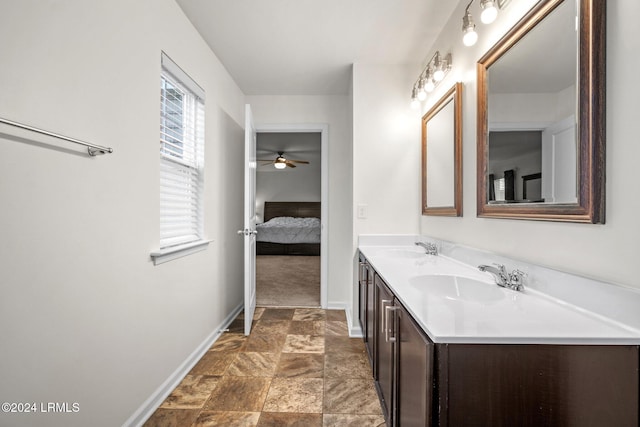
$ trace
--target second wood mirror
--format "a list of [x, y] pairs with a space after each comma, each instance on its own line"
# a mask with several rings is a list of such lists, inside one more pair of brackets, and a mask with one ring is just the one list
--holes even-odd
[[422, 123], [422, 211], [423, 215], [453, 216], [462, 216], [462, 83], [457, 83], [423, 116]]

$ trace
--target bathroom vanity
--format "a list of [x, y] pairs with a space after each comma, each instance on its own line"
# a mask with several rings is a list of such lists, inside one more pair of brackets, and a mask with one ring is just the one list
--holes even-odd
[[[640, 331], [634, 327], [543, 293], [526, 285], [523, 292], [497, 287], [491, 275], [447, 255], [426, 255], [424, 249], [411, 244], [380, 244], [380, 240], [360, 239], [359, 316], [376, 383], [388, 426], [638, 426], [640, 391]], [[545, 274], [540, 270], [524, 268], [532, 275], [531, 282], [538, 282]]]

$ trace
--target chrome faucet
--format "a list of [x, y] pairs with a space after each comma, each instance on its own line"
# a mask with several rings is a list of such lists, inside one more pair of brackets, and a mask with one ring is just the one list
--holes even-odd
[[523, 271], [516, 269], [509, 273], [508, 274], [505, 265], [494, 263], [495, 267], [487, 265], [479, 265], [478, 269], [483, 272], [489, 272], [495, 277], [496, 285], [518, 291], [524, 290], [523, 279], [526, 275]]
[[424, 243], [426, 242], [415, 242], [415, 245], [422, 247], [426, 250], [426, 254], [429, 255], [437, 255], [438, 253], [436, 244], [430, 242]]

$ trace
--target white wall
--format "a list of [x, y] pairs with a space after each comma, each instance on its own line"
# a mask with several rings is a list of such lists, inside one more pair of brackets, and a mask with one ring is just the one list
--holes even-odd
[[[243, 94], [172, 0], [88, 2], [79, 0], [35, 1], [3, 2], [0, 18], [0, 116], [113, 148], [115, 153], [91, 159], [77, 146], [2, 126], [0, 130], [0, 325], [1, 336], [0, 395], [5, 402], [78, 402], [80, 411], [74, 414], [0, 414], [0, 425], [95, 426], [121, 426], [222, 322], [242, 302], [242, 241], [235, 234], [242, 226], [242, 169], [226, 164], [224, 158], [243, 158]], [[159, 246], [158, 154], [160, 53], [162, 49], [207, 91], [206, 116], [205, 228], [207, 237], [214, 240], [207, 250], [155, 267], [148, 254]]]
[[[640, 3], [634, 0], [607, 2], [607, 86], [606, 225], [594, 225], [476, 218], [476, 61], [534, 4], [535, 0], [525, 0], [517, 2], [510, 2], [508, 8], [501, 12], [497, 21], [487, 28], [476, 20], [480, 37], [478, 44], [470, 49], [461, 44], [461, 19], [468, 1], [462, 1], [433, 48], [453, 53], [453, 69], [435, 94], [430, 97], [424, 111], [455, 81], [464, 82], [463, 113], [463, 177], [464, 218], [421, 217], [421, 233], [484, 249], [550, 267], [606, 281], [634, 287], [640, 287], [637, 273], [633, 267], [637, 260], [640, 227], [637, 222], [640, 209], [636, 173], [640, 150], [637, 137], [640, 133], [640, 123], [635, 116], [637, 111], [636, 100], [640, 94], [635, 73], [640, 66], [640, 58], [630, 52], [640, 52], [640, 42], [637, 37], [631, 37], [636, 27], [635, 17], [640, 13]], [[413, 77], [404, 82], [405, 93], [409, 93], [413, 80], [421, 70], [417, 67]], [[419, 141], [419, 123], [416, 119], [414, 133], [415, 142]], [[387, 155], [379, 152], [378, 161], [383, 161]], [[403, 224], [398, 224], [398, 233], [406, 228]], [[476, 6], [472, 6], [472, 13], [478, 14]], [[410, 180], [418, 180], [417, 172]]]
[[321, 154], [328, 157], [329, 162], [328, 207], [329, 211], [328, 224], [328, 281], [327, 298], [329, 307], [345, 307], [351, 299], [352, 273], [351, 259], [353, 255], [351, 250], [352, 246], [351, 202], [352, 198], [351, 185], [351, 143], [348, 96], [336, 95], [334, 96], [248, 96], [246, 100], [251, 105], [256, 126], [259, 132], [261, 125], [304, 124], [328, 124], [328, 149]]
[[[417, 234], [419, 230], [419, 219], [421, 199], [420, 174], [421, 158], [420, 133], [415, 134], [415, 123], [421, 124], [421, 116], [410, 108], [408, 100], [412, 88], [405, 83], [410, 77], [407, 66], [366, 64], [353, 65], [353, 202], [354, 215], [353, 220], [354, 239], [351, 254], [353, 272], [352, 305], [357, 308], [357, 263], [356, 254], [357, 236], [361, 234]], [[360, 205], [364, 205], [366, 218], [358, 218], [356, 214]]]

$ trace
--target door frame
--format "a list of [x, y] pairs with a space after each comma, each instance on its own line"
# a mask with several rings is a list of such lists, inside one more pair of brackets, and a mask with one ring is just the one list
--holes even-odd
[[306, 124], [264, 124], [254, 123], [256, 133], [321, 133], [321, 250], [320, 254], [321, 258], [320, 277], [320, 302], [321, 308], [326, 309], [328, 305], [328, 235], [329, 225], [328, 192], [329, 188], [328, 157], [329, 150], [328, 135], [328, 124], [318, 124], [314, 123]]

